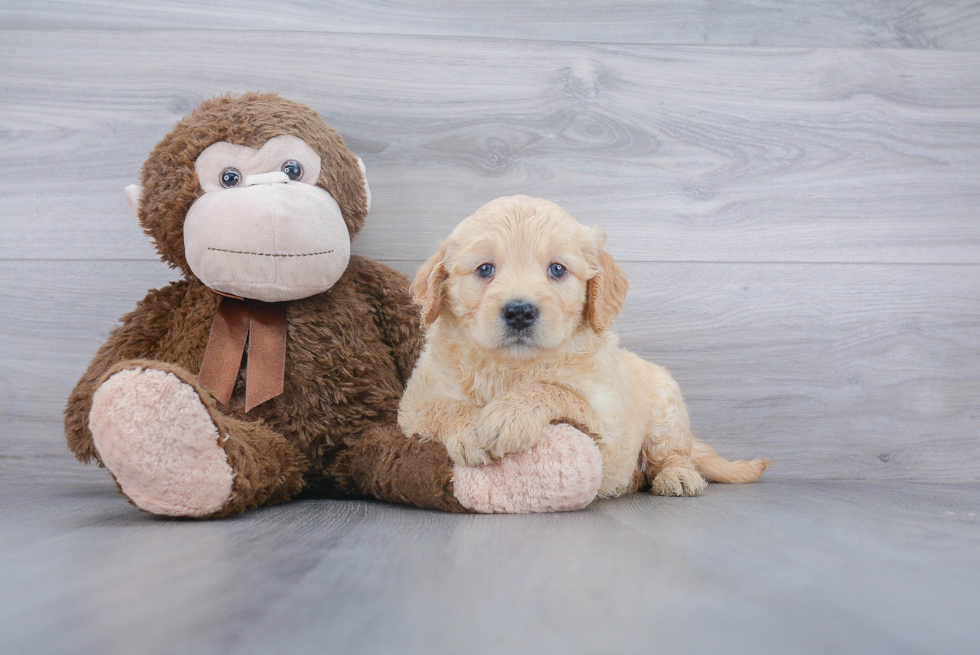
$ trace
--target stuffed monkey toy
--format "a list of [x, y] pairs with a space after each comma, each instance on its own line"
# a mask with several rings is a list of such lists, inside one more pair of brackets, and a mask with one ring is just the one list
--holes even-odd
[[547, 427], [536, 448], [483, 467], [454, 467], [441, 443], [401, 434], [396, 424], [398, 402], [423, 344], [418, 310], [411, 301], [407, 278], [381, 264], [350, 254], [350, 242], [365, 222], [371, 198], [362, 163], [312, 109], [271, 94], [252, 93], [207, 99], [156, 146], [142, 169], [141, 184], [125, 189], [129, 206], [166, 263], [180, 270], [185, 279], [149, 293], [110, 335], [69, 397], [65, 413], [66, 439], [78, 459], [107, 467], [122, 494], [150, 513], [174, 517], [217, 518], [285, 501], [297, 495], [369, 497], [447, 511], [516, 512], [576, 509], [593, 500], [601, 477], [601, 459], [591, 438], [565, 424]]

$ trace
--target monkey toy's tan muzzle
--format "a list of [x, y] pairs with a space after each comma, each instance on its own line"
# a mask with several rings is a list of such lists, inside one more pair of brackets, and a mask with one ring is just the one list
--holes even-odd
[[328, 192], [311, 184], [290, 181], [284, 173], [272, 172], [246, 177], [241, 187], [209, 192], [198, 198], [187, 213], [184, 225], [185, 257], [192, 271], [205, 285], [221, 293], [268, 302], [295, 300], [326, 291], [341, 277], [350, 260], [350, 237], [339, 206]]

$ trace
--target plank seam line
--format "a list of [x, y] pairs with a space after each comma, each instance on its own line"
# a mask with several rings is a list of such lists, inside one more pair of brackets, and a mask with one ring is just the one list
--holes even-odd
[[[367, 32], [289, 29], [233, 29], [190, 27], [80, 27], [22, 28], [2, 28], [0, 33], [47, 33], [56, 34], [68, 32], [87, 33], [97, 32], [143, 34], [153, 32], [162, 33], [197, 32], [256, 34], [296, 34], [381, 37], [393, 37], [411, 39], [426, 39], [500, 41], [525, 43], [556, 44], [571, 46], [586, 46], [674, 48], [709, 50], [714, 49], [722, 51], [736, 49], [750, 51], [767, 50], [808, 51], [819, 50], [893, 52], [907, 51], [941, 53], [970, 53], [980, 56], [980, 49], [951, 49], [920, 47], [830, 46], [814, 45], [810, 46], [723, 44], [641, 42], [637, 41], [600, 41], [553, 39], [533, 39], [521, 37], [466, 35], [415, 34], [395, 32]], [[4, 12], [0, 12], [0, 21], [7, 17]]]

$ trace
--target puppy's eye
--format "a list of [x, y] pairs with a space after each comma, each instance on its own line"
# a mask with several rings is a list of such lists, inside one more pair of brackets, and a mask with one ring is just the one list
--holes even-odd
[[558, 263], [554, 263], [549, 266], [548, 271], [549, 276], [555, 279], [559, 279], [565, 276], [567, 270], [562, 264]]
[[476, 269], [477, 274], [482, 278], [489, 278], [494, 275], [495, 271], [495, 266], [489, 263], [484, 263]]
[[227, 188], [231, 188], [238, 187], [241, 183], [242, 178], [240, 172], [234, 168], [226, 168], [220, 173], [219, 181], [222, 187]]
[[284, 162], [280, 170], [287, 175], [290, 180], [294, 181], [298, 180], [302, 177], [303, 171], [302, 165], [294, 159]]

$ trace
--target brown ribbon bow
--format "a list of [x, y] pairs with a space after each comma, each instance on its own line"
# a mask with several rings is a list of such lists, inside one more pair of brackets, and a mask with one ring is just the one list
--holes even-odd
[[198, 379], [199, 383], [213, 394], [220, 404], [227, 406], [230, 401], [248, 340], [245, 406], [245, 412], [283, 392], [286, 346], [286, 302], [271, 303], [227, 297], [222, 298], [213, 322]]

